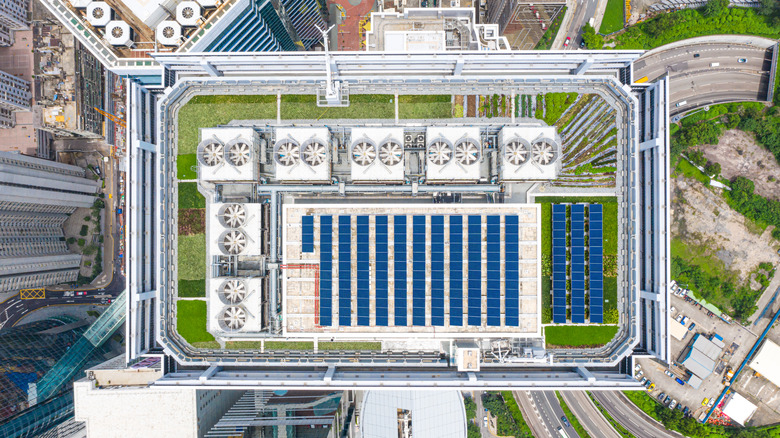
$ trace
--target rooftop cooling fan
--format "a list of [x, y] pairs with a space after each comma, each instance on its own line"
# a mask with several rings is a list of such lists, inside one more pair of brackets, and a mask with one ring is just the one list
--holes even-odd
[[193, 17], [194, 16], [194, 12], [193, 8], [188, 6], [189, 7], [184, 7], [181, 12], [182, 17], [189, 19]]
[[293, 140], [289, 139], [285, 139], [277, 143], [275, 156], [278, 163], [284, 166], [292, 166], [300, 161], [300, 146]]
[[529, 151], [527, 145], [520, 141], [516, 140], [512, 140], [506, 144], [504, 153], [505, 155], [505, 159], [511, 164], [517, 166], [524, 164], [528, 159]]
[[436, 140], [429, 145], [428, 152], [428, 157], [431, 162], [436, 165], [445, 165], [451, 160], [452, 156], [452, 148], [449, 143], [443, 140]]
[[227, 227], [234, 228], [238, 228], [244, 225], [246, 221], [247, 216], [245, 208], [240, 204], [230, 204], [225, 206], [222, 214], [222, 218]]
[[105, 12], [102, 7], [96, 7], [92, 10], [92, 14], [93, 18], [98, 19], [102, 18], [105, 14]]
[[242, 232], [238, 230], [232, 230], [223, 234], [222, 241], [222, 245], [226, 253], [233, 255], [237, 255], [243, 252], [247, 245], [247, 240], [246, 235]]
[[237, 304], [241, 302], [246, 298], [247, 290], [244, 281], [232, 279], [233, 280], [227, 280], [220, 285], [220, 290], [219, 292], [224, 301], [231, 304]]
[[247, 317], [246, 311], [242, 308], [237, 306], [230, 306], [223, 310], [220, 316], [220, 321], [225, 329], [233, 331], [242, 329], [246, 323]]
[[224, 159], [224, 146], [217, 141], [211, 141], [204, 145], [201, 152], [201, 158], [206, 166], [214, 166], [218, 165], [222, 163]]
[[124, 30], [119, 26], [114, 26], [111, 30], [111, 35], [115, 38], [120, 38], [123, 36]]
[[249, 162], [250, 158], [251, 149], [248, 143], [241, 139], [234, 142], [229, 148], [228, 153], [228, 157], [231, 163], [235, 166], [242, 166]]
[[455, 155], [456, 159], [460, 164], [465, 165], [470, 165], [474, 164], [478, 161], [480, 157], [480, 153], [479, 149], [477, 145], [474, 141], [470, 140], [461, 140], [455, 147]]
[[537, 163], [541, 165], [545, 165], [550, 164], [553, 160], [555, 153], [553, 146], [550, 142], [543, 140], [537, 142], [533, 144], [532, 149], [532, 154], [533, 160]]
[[163, 28], [162, 33], [165, 38], [171, 38], [174, 36], [175, 32], [174, 28], [171, 26], [167, 26]]
[[400, 163], [403, 157], [404, 152], [402, 146], [398, 142], [391, 140], [385, 142], [380, 146], [379, 153], [380, 160], [387, 166], [392, 166], [396, 165]]
[[352, 158], [355, 163], [362, 166], [367, 166], [373, 163], [377, 156], [376, 149], [373, 143], [367, 140], [361, 140], [354, 145], [352, 152]]
[[304, 146], [302, 153], [304, 162], [310, 166], [317, 166], [325, 162], [327, 158], [327, 149], [325, 145], [318, 140], [309, 140]]

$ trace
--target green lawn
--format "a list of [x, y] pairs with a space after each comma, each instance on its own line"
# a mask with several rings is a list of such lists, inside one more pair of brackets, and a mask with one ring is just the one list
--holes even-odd
[[206, 256], [206, 241], [205, 234], [198, 234], [190, 236], [178, 236], [178, 280], [202, 280], [205, 278]]
[[714, 276], [719, 277], [723, 280], [735, 280], [735, 276], [728, 271], [723, 261], [713, 255], [720, 249], [697, 245], [690, 245], [678, 238], [672, 238], [670, 250], [672, 257], [680, 257], [690, 264], [701, 266], [702, 271], [710, 276]]
[[617, 277], [603, 277], [604, 307], [605, 312], [610, 309], [617, 309]]
[[178, 114], [178, 155], [196, 154], [199, 139], [199, 128], [213, 127], [236, 120], [276, 119], [276, 95], [203, 95], [194, 97], [182, 107]]
[[623, 28], [625, 23], [624, 18], [625, 7], [623, 0], [608, 0], [606, 8], [602, 22], [598, 31], [603, 34], [609, 34], [617, 31]]
[[681, 174], [688, 178], [695, 179], [705, 185], [710, 186], [710, 178], [684, 158], [680, 158], [674, 171], [673, 174]]
[[262, 345], [261, 341], [233, 341], [225, 343], [225, 349], [233, 349], [254, 350], [260, 350]]
[[313, 350], [313, 342], [309, 341], [265, 341], [265, 350]]
[[377, 351], [381, 350], [381, 342], [318, 342], [318, 350], [373, 350]]
[[589, 326], [574, 325], [570, 326], [549, 326], [544, 328], [546, 343], [551, 346], [574, 347], [600, 346], [605, 344], [614, 338], [617, 333], [618, 327], [610, 325], [595, 325]]
[[206, 331], [207, 315], [206, 301], [194, 300], [179, 300], [176, 305], [177, 307], [177, 331], [188, 343], [215, 341], [214, 337]]
[[421, 119], [444, 118], [452, 118], [452, 97], [449, 95], [404, 95], [399, 97], [399, 119]]
[[197, 154], [190, 154], [178, 155], [176, 160], [177, 166], [177, 178], [180, 180], [190, 180], [197, 179], [197, 172], [192, 168], [197, 166]]
[[567, 108], [572, 105], [577, 97], [577, 93], [546, 93], [544, 96], [544, 104], [545, 108], [544, 121], [551, 126], [556, 123]]
[[178, 209], [205, 208], [205, 199], [197, 189], [197, 183], [194, 182], [178, 183]]
[[325, 108], [316, 106], [316, 95], [284, 95], [281, 101], [281, 119], [311, 119], [315, 120], [324, 119], [395, 119], [394, 95], [350, 95], [350, 105], [346, 107], [333, 107]]
[[205, 279], [190, 280], [186, 280], [178, 279], [178, 297], [205, 297]]

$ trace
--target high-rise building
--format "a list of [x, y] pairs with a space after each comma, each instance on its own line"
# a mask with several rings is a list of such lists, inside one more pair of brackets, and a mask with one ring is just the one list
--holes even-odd
[[28, 0], [3, 0], [0, 4], [0, 46], [9, 46], [13, 44], [13, 30], [23, 30], [29, 28], [29, 22], [27, 13], [29, 2]]
[[0, 70], [0, 128], [14, 127], [14, 119], [13, 112], [18, 111], [29, 111], [31, 108], [31, 99], [30, 82], [12, 75]]
[[9, 291], [23, 288], [38, 287], [77, 280], [81, 255], [69, 253], [64, 237], [62, 226], [70, 214], [80, 207], [92, 207], [99, 187], [97, 182], [85, 178], [85, 170], [79, 167], [35, 158], [8, 152], [0, 152], [0, 291]]

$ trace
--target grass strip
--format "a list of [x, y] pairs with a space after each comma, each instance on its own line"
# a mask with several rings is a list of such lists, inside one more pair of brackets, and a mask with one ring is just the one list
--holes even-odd
[[207, 307], [205, 301], [195, 300], [181, 300], [176, 302], [177, 326], [177, 332], [190, 344], [202, 342], [206, 342], [215, 341], [215, 338], [206, 330], [207, 316]]
[[558, 391], [556, 391], [556, 395], [563, 411], [572, 426], [580, 437], [585, 437], [589, 438], [590, 436], [586, 431], [577, 418], [570, 409]]
[[318, 350], [347, 350], [370, 351], [381, 351], [381, 342], [318, 342]]
[[189, 236], [178, 236], [177, 240], [178, 246], [178, 260], [177, 264], [178, 268], [178, 279], [183, 280], [201, 280], [206, 278], [206, 239], [205, 234], [197, 234]]
[[205, 297], [205, 279], [192, 280], [188, 280], [178, 279], [178, 297]]
[[205, 208], [205, 199], [197, 189], [197, 183], [195, 182], [178, 183], [178, 209]]
[[378, 119], [395, 119], [395, 104], [393, 95], [369, 94], [371, 95], [351, 95], [349, 105], [345, 107], [319, 107], [316, 103], [316, 95], [283, 95], [281, 102], [281, 118], [286, 120], [293, 119], [310, 119], [314, 120], [327, 119], [363, 119], [367, 118]]
[[265, 341], [265, 350], [313, 350], [313, 341]]
[[619, 327], [612, 325], [592, 325], [588, 326], [576, 325], [568, 326], [549, 326], [544, 329], [545, 339], [548, 346], [557, 347], [595, 347], [603, 345], [607, 343], [613, 339], [617, 333]]

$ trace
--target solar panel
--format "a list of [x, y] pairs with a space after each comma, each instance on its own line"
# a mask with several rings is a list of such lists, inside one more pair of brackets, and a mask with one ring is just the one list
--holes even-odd
[[519, 223], [518, 216], [508, 215], [505, 218], [505, 253], [504, 257], [505, 275], [505, 326], [519, 326]]
[[302, 216], [302, 253], [309, 253], [314, 252], [314, 216]]
[[603, 221], [602, 210], [603, 208], [601, 204], [591, 204], [589, 207], [589, 268], [589, 319], [591, 323], [603, 323]]
[[369, 278], [370, 274], [369, 261], [369, 216], [361, 215], [356, 217], [356, 228], [357, 234], [356, 241], [357, 251], [356, 249], [357, 281], [357, 325], [362, 326], [366, 326], [370, 325], [370, 293]]
[[444, 238], [444, 216], [436, 216], [431, 216], [431, 289], [431, 325], [436, 326], [444, 326]]
[[553, 219], [552, 224], [552, 260], [553, 264], [552, 293], [552, 318], [555, 323], [566, 323], [566, 206], [561, 204], [555, 204], [551, 206]]
[[463, 326], [463, 216], [449, 216], [450, 234], [450, 241], [449, 250], [450, 254], [449, 267], [449, 278], [450, 282], [449, 286], [450, 308], [449, 313], [451, 326]]
[[413, 233], [412, 250], [413, 254], [412, 273], [412, 289], [413, 293], [412, 310], [412, 324], [416, 326], [425, 326], [425, 298], [426, 286], [425, 282], [426, 272], [426, 217], [418, 215], [413, 217]]
[[339, 217], [338, 229], [339, 241], [339, 267], [338, 271], [339, 283], [339, 325], [344, 326], [350, 326], [351, 324], [351, 235], [351, 216], [343, 215]]
[[407, 233], [407, 220], [406, 216], [394, 216], [394, 326], [407, 326], [407, 241], [406, 237]]
[[331, 216], [320, 216], [320, 264], [319, 311], [319, 324], [322, 326], [332, 326], [332, 262], [333, 258], [332, 251], [332, 220]]
[[467, 281], [468, 295], [468, 325], [475, 326], [480, 326], [482, 313], [481, 308], [482, 284], [481, 263], [482, 259], [481, 250], [481, 241], [482, 237], [481, 228], [482, 217], [477, 215], [472, 215], [468, 217], [468, 276]]
[[388, 326], [388, 220], [388, 216], [375, 216], [375, 251], [376, 255], [375, 272], [375, 324], [378, 326]]
[[501, 265], [500, 242], [500, 216], [487, 216], [486, 240], [487, 266], [486, 296], [487, 312], [487, 320], [486, 322], [488, 326], [501, 326], [501, 307], [500, 303], [501, 287]]

